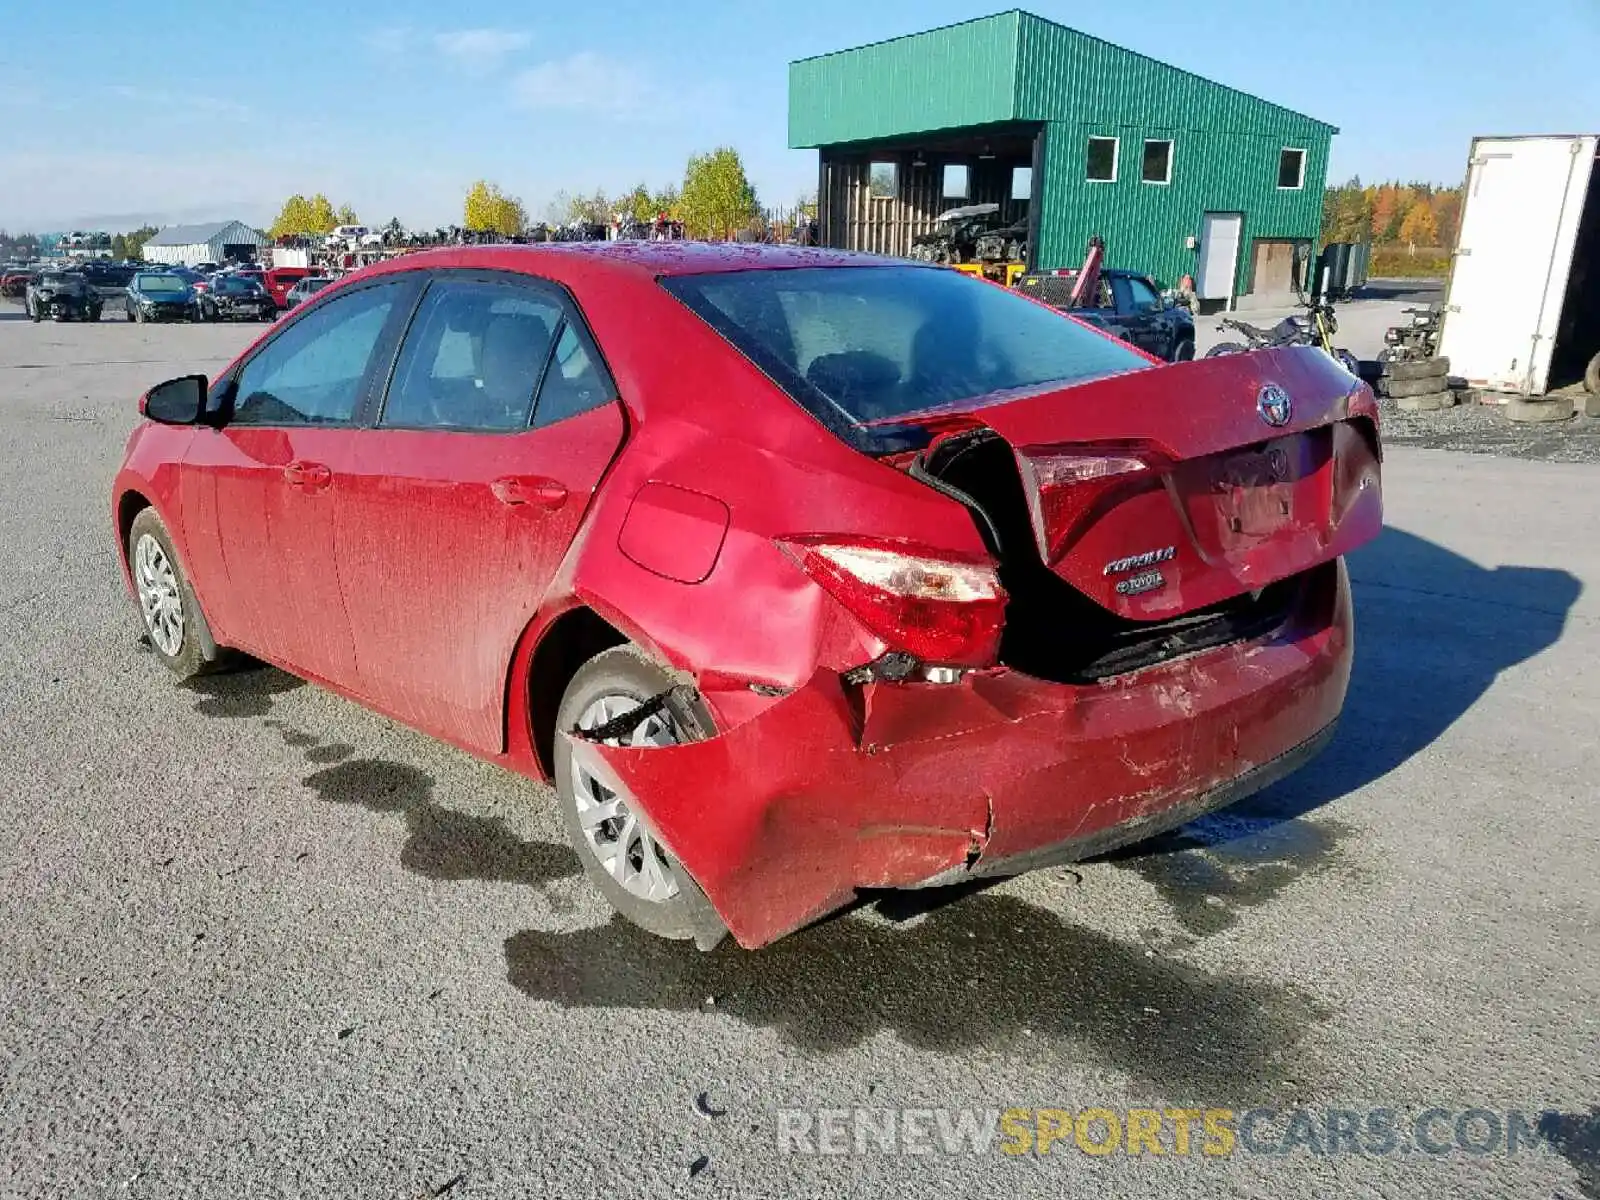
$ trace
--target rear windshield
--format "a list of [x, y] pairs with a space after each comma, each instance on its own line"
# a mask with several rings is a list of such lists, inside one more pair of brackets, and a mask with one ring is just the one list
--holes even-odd
[[775, 269], [665, 277], [662, 285], [696, 312], [807, 409], [852, 444], [872, 454], [913, 446], [926, 439], [894, 419], [929, 409], [961, 407], [994, 393], [1054, 384], [1062, 386], [1148, 366], [1148, 361], [1124, 346], [1005, 289], [948, 269], [894, 266]]

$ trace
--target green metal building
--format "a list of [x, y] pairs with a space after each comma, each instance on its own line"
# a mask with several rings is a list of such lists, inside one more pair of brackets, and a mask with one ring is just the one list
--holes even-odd
[[934, 230], [938, 213], [966, 204], [996, 202], [1003, 222], [1027, 222], [1030, 267], [1047, 269], [1080, 264], [1091, 234], [1105, 238], [1108, 265], [1148, 272], [1166, 285], [1192, 274], [1202, 299], [1227, 300], [1240, 293], [1274, 293], [1291, 289], [1295, 246], [1317, 240], [1333, 126], [1022, 11], [1011, 11], [790, 64], [789, 146], [819, 149], [819, 218], [824, 244], [897, 255], [908, 254], [912, 237]]

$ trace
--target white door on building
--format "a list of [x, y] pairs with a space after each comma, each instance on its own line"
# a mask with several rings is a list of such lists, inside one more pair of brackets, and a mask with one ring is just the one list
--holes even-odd
[[1239, 213], [1220, 213], [1208, 212], [1204, 214], [1198, 257], [1198, 269], [1195, 283], [1197, 297], [1207, 300], [1227, 300], [1232, 298], [1235, 284], [1242, 231], [1243, 215]]

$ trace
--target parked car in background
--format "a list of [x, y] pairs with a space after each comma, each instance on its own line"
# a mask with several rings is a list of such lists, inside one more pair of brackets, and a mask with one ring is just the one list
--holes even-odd
[[82, 273], [75, 271], [43, 271], [28, 284], [24, 297], [25, 311], [35, 323], [49, 318], [58, 321], [77, 320], [100, 321], [103, 303], [100, 297]]
[[0, 297], [14, 299], [24, 297], [28, 286], [36, 274], [32, 269], [16, 268], [0, 273]]
[[958, 883], [1103, 853], [1237, 800], [1299, 768], [1331, 740], [1351, 674], [1354, 611], [1343, 557], [1382, 530], [1376, 399], [1318, 349], [1292, 348], [1157, 368], [1144, 354], [1018, 294], [942, 267], [800, 247], [633, 242], [426, 251], [357, 272], [280, 322], [212, 380], [189, 374], [149, 390], [112, 490], [112, 532], [156, 659], [181, 678], [223, 663], [230, 648], [276, 664], [521, 773], [552, 780], [563, 823], [588, 876], [623, 915], [660, 936], [760, 946], [851, 902], [859, 889]]
[[124, 310], [129, 320], [142, 323], [151, 321], [196, 320], [199, 316], [199, 296], [188, 279], [176, 271], [137, 272], [129, 283], [124, 299]]
[[294, 284], [285, 295], [285, 307], [291, 309], [307, 301], [314, 295], [334, 282], [334, 278], [327, 276], [308, 276]]
[[311, 270], [303, 267], [281, 267], [265, 270], [262, 283], [279, 308], [289, 307], [288, 294], [297, 283], [311, 276]]
[[198, 298], [197, 307], [199, 320], [270, 320], [276, 314], [277, 306], [263, 286], [244, 272], [214, 275], [207, 291]]
[[1195, 357], [1195, 330], [1192, 312], [1163, 294], [1163, 289], [1149, 276], [1129, 270], [1102, 268], [1095, 291], [1082, 306], [1068, 310], [1066, 306], [1077, 277], [1077, 270], [1028, 272], [1020, 277], [1015, 285], [1019, 291], [1068, 312], [1072, 316], [1104, 330], [1150, 354], [1167, 362], [1187, 361]]

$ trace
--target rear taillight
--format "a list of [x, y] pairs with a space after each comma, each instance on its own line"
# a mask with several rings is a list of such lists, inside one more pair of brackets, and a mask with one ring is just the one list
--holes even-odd
[[926, 663], [960, 666], [984, 666], [993, 662], [998, 650], [1006, 598], [993, 565], [949, 560], [888, 545], [801, 539], [785, 542], [804, 570], [885, 643]]
[[1076, 530], [1108, 496], [1151, 471], [1151, 464], [1138, 454], [1120, 449], [1096, 450], [1070, 447], [1021, 449], [1016, 454], [1019, 470], [1029, 502], [1040, 553], [1047, 564], [1058, 558]]

